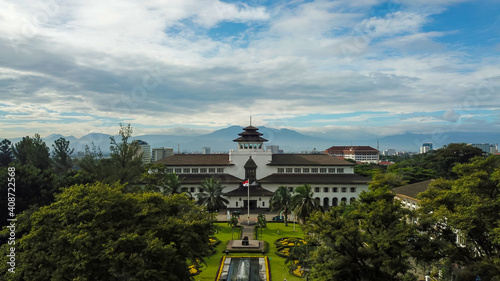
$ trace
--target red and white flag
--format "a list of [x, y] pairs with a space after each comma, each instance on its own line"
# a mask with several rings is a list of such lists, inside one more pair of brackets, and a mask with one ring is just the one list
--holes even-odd
[[242, 183], [244, 187], [245, 186], [249, 186], [249, 180], [247, 180]]

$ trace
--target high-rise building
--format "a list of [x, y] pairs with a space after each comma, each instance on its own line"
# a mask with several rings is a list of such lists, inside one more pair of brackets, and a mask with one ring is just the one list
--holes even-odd
[[491, 144], [490, 147], [490, 151], [489, 153], [493, 154], [498, 153], [498, 144]]
[[210, 147], [203, 147], [202, 150], [202, 154], [211, 154], [211, 150]]
[[488, 143], [483, 143], [481, 144], [471, 144], [471, 146], [479, 148], [484, 152], [486, 153], [490, 153], [490, 144]]
[[280, 150], [278, 145], [268, 145], [267, 147], [266, 145], [266, 150], [271, 151], [271, 153], [276, 154], [278, 154]]
[[141, 149], [140, 151], [142, 154], [142, 161], [145, 165], [146, 164], [151, 162], [151, 149], [150, 145], [146, 142], [141, 140], [136, 141], [138, 142]]
[[426, 153], [432, 150], [433, 150], [433, 144], [431, 143], [423, 143], [422, 147], [420, 147], [420, 153]]
[[383, 154], [383, 155], [388, 156], [393, 156], [397, 154], [396, 150], [394, 149], [388, 149], [384, 151]]
[[157, 161], [170, 156], [174, 155], [174, 151], [173, 148], [161, 147], [163, 148], [154, 148], [152, 151], [152, 161]]

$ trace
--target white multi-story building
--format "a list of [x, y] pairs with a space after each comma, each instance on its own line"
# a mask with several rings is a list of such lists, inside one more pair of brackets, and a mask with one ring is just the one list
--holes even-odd
[[[234, 209], [245, 208], [249, 205], [251, 209], [268, 208], [270, 199], [279, 186], [286, 186], [292, 191], [297, 187], [309, 183], [313, 189], [315, 197], [323, 207], [336, 206], [342, 201], [349, 202], [356, 199], [362, 191], [367, 191], [369, 179], [354, 173], [354, 164], [334, 156], [323, 154], [276, 154], [264, 149], [263, 143], [267, 141], [255, 126], [247, 126], [234, 142], [237, 142], [237, 149], [232, 150], [227, 154], [177, 154], [155, 162], [165, 165], [168, 172], [178, 174], [183, 180], [183, 187], [187, 187], [193, 196], [200, 191], [200, 183], [205, 179], [211, 177], [219, 180], [224, 187], [224, 194], [229, 201], [228, 208]], [[245, 187], [242, 183], [248, 179], [251, 187]]]
[[324, 151], [325, 154], [343, 158], [348, 159], [354, 160], [355, 162], [372, 163], [379, 163], [379, 151], [376, 149], [369, 146], [332, 146]]
[[431, 143], [423, 143], [422, 147], [420, 147], [420, 152], [421, 154], [429, 152], [429, 151], [433, 150], [433, 144]]

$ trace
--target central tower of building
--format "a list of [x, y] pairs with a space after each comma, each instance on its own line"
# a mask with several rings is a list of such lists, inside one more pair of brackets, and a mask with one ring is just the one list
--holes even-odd
[[[239, 170], [234, 171], [238, 177], [248, 179], [254, 180], [258, 178], [264, 177], [272, 173], [272, 171], [268, 166], [272, 159], [272, 152], [264, 150], [264, 143], [268, 141], [268, 140], [262, 137], [262, 133], [258, 132], [258, 128], [251, 126], [244, 127], [242, 132], [237, 135], [241, 136], [232, 141], [237, 142], [237, 149], [230, 151], [229, 156], [230, 162], [235, 165], [232, 167], [240, 167]], [[240, 168], [244, 166], [244, 170]]]
[[241, 137], [233, 140], [234, 142], [238, 142], [238, 150], [257, 150], [264, 151], [263, 147], [263, 143], [268, 141], [268, 140], [261, 137], [263, 134], [259, 132], [257, 132], [258, 128], [251, 126], [247, 126], [249, 127], [243, 128], [244, 132], [237, 134]]

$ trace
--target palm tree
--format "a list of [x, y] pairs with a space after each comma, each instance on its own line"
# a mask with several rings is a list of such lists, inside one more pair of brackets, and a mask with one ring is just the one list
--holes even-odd
[[291, 205], [292, 201], [292, 195], [288, 188], [285, 186], [280, 186], [276, 191], [273, 196], [270, 200], [270, 210], [273, 211], [278, 210], [278, 213], [279, 212], [283, 211], [284, 215], [284, 218], [285, 226], [288, 226], [287, 221], [288, 223], [288, 213], [290, 210]]
[[320, 210], [319, 203], [314, 199], [312, 189], [309, 184], [305, 184], [300, 186], [295, 189], [295, 193], [292, 197], [292, 207], [295, 212], [298, 219], [304, 224], [305, 224], [307, 217], [314, 212]]
[[179, 176], [175, 173], [169, 173], [171, 174], [166, 174], [163, 180], [163, 194], [167, 195], [168, 194], [179, 194], [184, 192], [187, 190], [182, 188], [182, 182], [185, 178], [179, 178]]
[[223, 191], [222, 193], [223, 187], [220, 183], [220, 180], [215, 180], [212, 178], [206, 178], [200, 185], [203, 191], [197, 194], [198, 200], [198, 204], [202, 205], [206, 205], [209, 212], [214, 212], [226, 206], [230, 202], [225, 198], [223, 196]]

